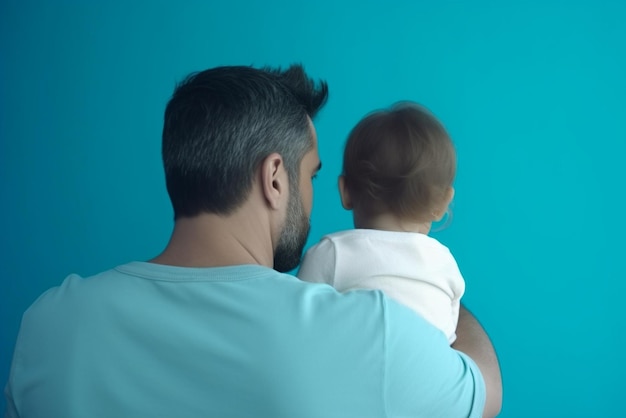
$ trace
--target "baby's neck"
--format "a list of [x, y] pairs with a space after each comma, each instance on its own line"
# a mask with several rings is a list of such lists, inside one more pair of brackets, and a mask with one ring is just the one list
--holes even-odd
[[383, 214], [371, 217], [361, 217], [354, 215], [354, 224], [357, 229], [370, 229], [403, 232], [410, 232], [419, 233], [427, 235], [430, 231], [431, 227], [431, 222], [420, 222], [400, 219], [393, 215], [389, 214]]

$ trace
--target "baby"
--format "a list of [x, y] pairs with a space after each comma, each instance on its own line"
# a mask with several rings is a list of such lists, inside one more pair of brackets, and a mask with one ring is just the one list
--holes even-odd
[[379, 289], [391, 298], [411, 308], [444, 332], [451, 344], [455, 341], [460, 302], [465, 289], [465, 283], [456, 262], [447, 247], [428, 236], [432, 222], [442, 220], [455, 193], [452, 185], [456, 170], [456, 157], [454, 147], [445, 129], [429, 111], [415, 103], [400, 103], [388, 110], [374, 112], [359, 122], [349, 135], [344, 152], [343, 173], [339, 178], [339, 190], [343, 207], [353, 212], [354, 229], [327, 235], [305, 254], [298, 276], [305, 281], [329, 283], [341, 292], [353, 289]]

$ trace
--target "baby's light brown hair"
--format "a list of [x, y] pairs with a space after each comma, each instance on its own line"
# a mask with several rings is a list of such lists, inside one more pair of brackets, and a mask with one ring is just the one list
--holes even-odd
[[353, 208], [364, 216], [374, 216], [389, 212], [401, 219], [423, 222], [435, 221], [435, 214], [446, 210], [447, 201], [446, 197], [456, 175], [456, 156], [453, 144], [443, 125], [425, 108], [413, 102], [402, 102], [393, 106], [388, 110], [377, 111], [368, 115], [357, 124], [349, 135], [344, 152], [343, 173], [346, 188], [350, 194]]

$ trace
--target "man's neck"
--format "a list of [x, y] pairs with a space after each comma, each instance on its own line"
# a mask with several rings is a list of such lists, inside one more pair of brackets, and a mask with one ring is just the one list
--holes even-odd
[[164, 251], [149, 262], [160, 264], [184, 267], [212, 267], [251, 264], [255, 264], [273, 267], [273, 247], [271, 242], [263, 242], [271, 235], [263, 229], [264, 225], [257, 217], [249, 215], [246, 210], [241, 210], [232, 215], [224, 216], [213, 214], [202, 214], [194, 217], [177, 219], [170, 241]]

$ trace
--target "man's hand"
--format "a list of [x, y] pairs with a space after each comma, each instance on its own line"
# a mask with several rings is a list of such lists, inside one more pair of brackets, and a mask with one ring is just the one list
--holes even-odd
[[459, 318], [456, 332], [457, 338], [452, 347], [457, 350], [467, 354], [478, 366], [484, 379], [486, 387], [486, 402], [483, 417], [488, 418], [495, 417], [500, 413], [502, 405], [502, 383], [500, 367], [494, 348], [484, 329], [472, 314], [461, 304]]

